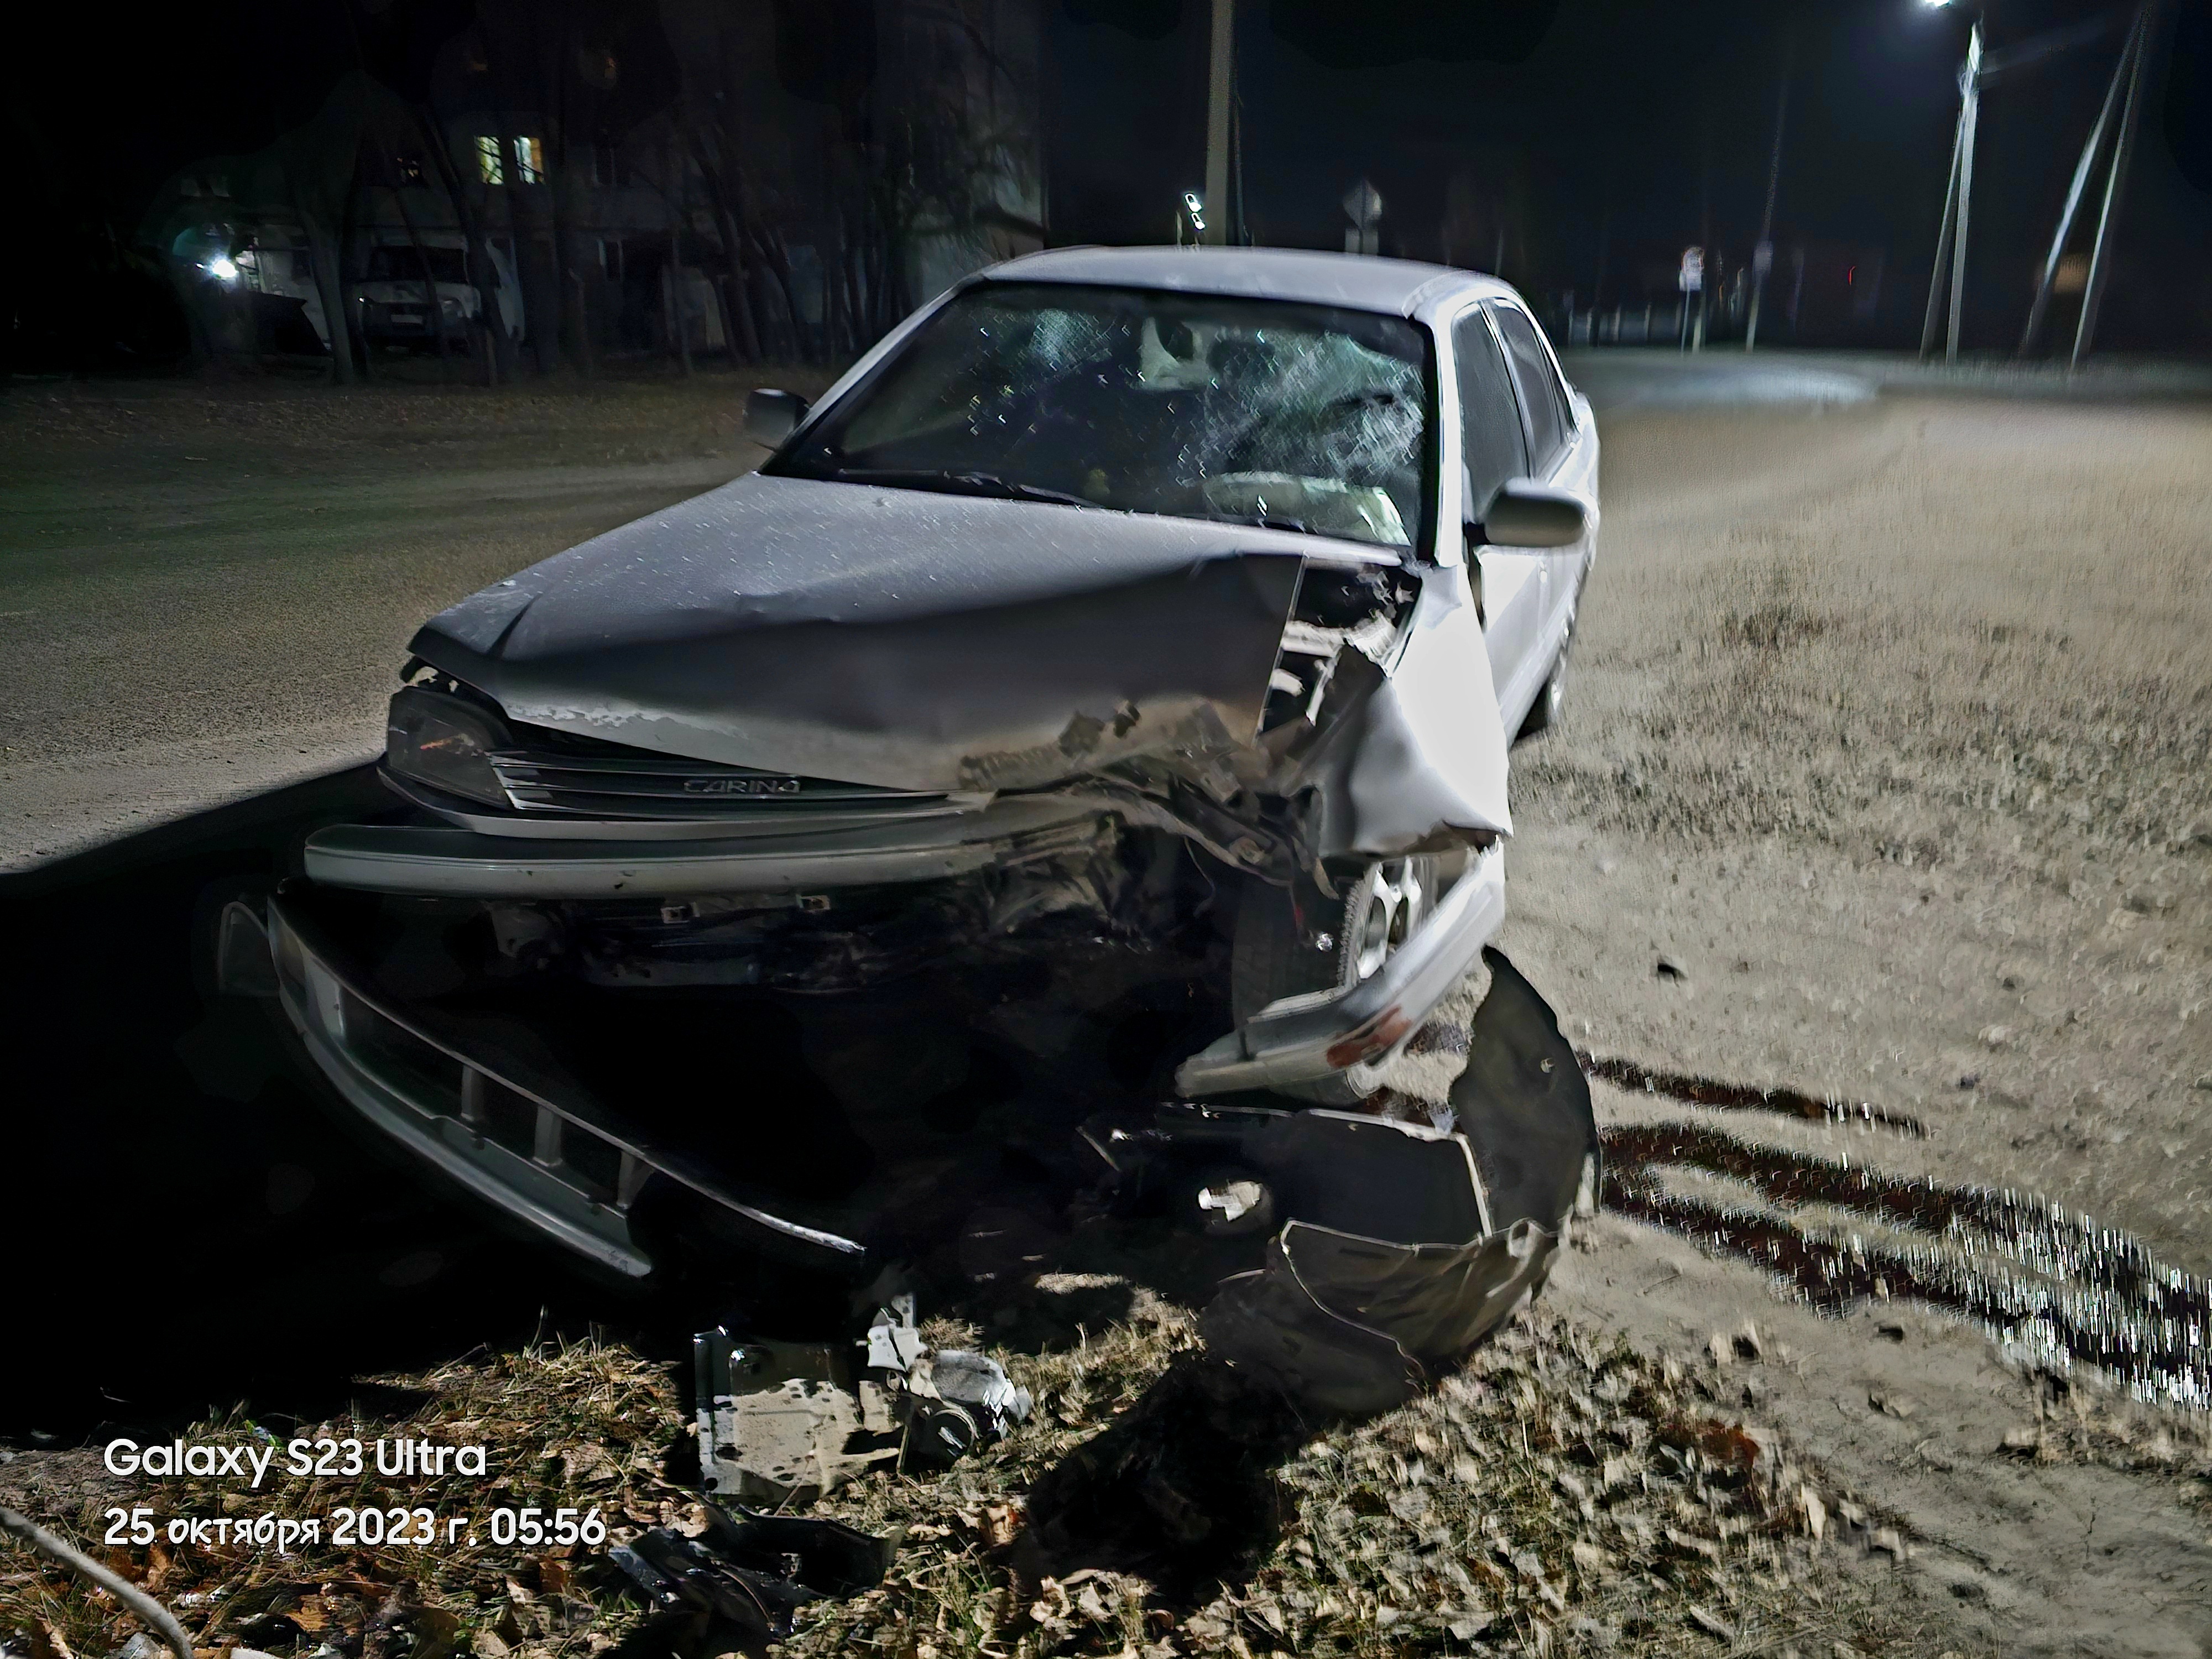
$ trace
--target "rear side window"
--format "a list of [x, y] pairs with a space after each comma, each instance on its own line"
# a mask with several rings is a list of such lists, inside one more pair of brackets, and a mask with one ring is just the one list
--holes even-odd
[[1492, 312], [1506, 349], [1528, 418], [1532, 473], [1540, 477], [1549, 471], [1564, 448], [1569, 428], [1565, 394], [1530, 319], [1516, 307], [1498, 305]]
[[1463, 511], [1469, 520], [1479, 520], [1502, 483], [1528, 471], [1520, 416], [1497, 341], [1480, 311], [1470, 313], [1454, 327], [1453, 341], [1461, 404], [1465, 493]]

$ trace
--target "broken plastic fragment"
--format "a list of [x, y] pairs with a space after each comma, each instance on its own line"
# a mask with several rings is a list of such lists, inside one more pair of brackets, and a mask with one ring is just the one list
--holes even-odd
[[696, 1540], [668, 1528], [653, 1528], [628, 1546], [617, 1545], [609, 1558], [642, 1590], [652, 1605], [664, 1610], [685, 1607], [718, 1618], [757, 1640], [791, 1635], [796, 1608], [810, 1601], [857, 1595], [881, 1583], [895, 1554], [895, 1544], [830, 1520], [755, 1514], [740, 1508], [727, 1510], [708, 1504], [708, 1532]]

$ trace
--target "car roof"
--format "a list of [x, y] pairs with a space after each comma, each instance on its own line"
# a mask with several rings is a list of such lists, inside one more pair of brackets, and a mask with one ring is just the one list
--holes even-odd
[[1431, 300], [1464, 289], [1486, 297], [1516, 297], [1510, 287], [1491, 276], [1421, 262], [1304, 250], [1236, 247], [1122, 247], [1079, 246], [1030, 254], [989, 268], [979, 275], [985, 281], [1059, 282], [1280, 299], [1410, 316]]

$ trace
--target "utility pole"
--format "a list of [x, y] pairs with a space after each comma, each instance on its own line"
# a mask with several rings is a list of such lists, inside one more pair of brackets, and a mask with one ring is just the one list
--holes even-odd
[[1609, 251], [1612, 200], [1612, 180], [1609, 174], [1602, 200], [1600, 229], [1597, 246], [1595, 269], [1591, 293], [1592, 343], [1595, 343], [1596, 313], [1601, 304]]
[[[1700, 248], [1709, 251], [1712, 248], [1711, 177], [1712, 166], [1713, 118], [1708, 110], [1703, 130], [1700, 171]], [[1689, 349], [1693, 352], [1704, 349], [1707, 313], [1706, 306], [1707, 286], [1702, 283], [1694, 295], [1696, 307], [1691, 329]], [[1717, 279], [1717, 261], [1715, 274]]]
[[1747, 323], [1745, 349], [1748, 354], [1755, 347], [1764, 291], [1772, 263], [1772, 232], [1794, 50], [1794, 35], [1785, 35], [1766, 194], [1759, 239], [1753, 252], [1753, 284]]
[[1947, 362], [1956, 362], [1960, 345], [1975, 133], [1980, 86], [1983, 49], [1982, 24], [1978, 19], [1971, 31], [1966, 58], [1960, 76], [1961, 102], [1943, 216], [1919, 356], [1924, 360], [1932, 353], [1945, 283], [1944, 264], [1948, 258], [1950, 299]]
[[1233, 218], [1230, 204], [1231, 144], [1234, 40], [1234, 0], [1212, 0], [1205, 202], [1208, 216], [1202, 238], [1208, 246], [1227, 245]]
[[2110, 240], [2116, 204], [2123, 189], [2140, 112], [2143, 64], [2148, 50], [2152, 0], [2146, 0], [2138, 15], [2133, 35], [2133, 58], [2121, 123], [2100, 216], [2069, 369], [2077, 369], [2089, 350], [2109, 270]]
[[2124, 88], [2134, 85], [2134, 68], [2148, 20], [2148, 7], [2140, 7], [2109, 84], [2107, 93], [2080, 156], [2035, 292], [2019, 351], [2023, 357], [2033, 350], [2040, 336], [2066, 244]]

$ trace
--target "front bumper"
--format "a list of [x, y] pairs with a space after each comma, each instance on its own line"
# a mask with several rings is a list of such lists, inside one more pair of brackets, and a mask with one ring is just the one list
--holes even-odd
[[1362, 1087], [1380, 1082], [1378, 1073], [1474, 964], [1505, 918], [1504, 848], [1494, 844], [1474, 857], [1425, 923], [1372, 975], [1344, 990], [1289, 998], [1271, 1005], [1178, 1066], [1175, 1079], [1179, 1091], [1194, 1097], [1310, 1082], [1344, 1073]]
[[636, 1279], [657, 1265], [631, 1230], [635, 1206], [651, 1182], [672, 1182], [774, 1249], [847, 1273], [866, 1267], [866, 1249], [854, 1241], [771, 1214], [744, 1202], [694, 1158], [660, 1145], [590, 1099], [576, 1084], [507, 1054], [487, 1058], [479, 1040], [430, 1011], [405, 1006], [372, 989], [368, 975], [296, 908], [270, 900], [264, 921], [239, 903], [225, 916], [225, 935], [249, 925], [265, 927], [279, 1002], [310, 1058], [345, 1100], [369, 1123], [477, 1194], [597, 1264]]
[[1056, 851], [1078, 830], [1086, 834], [1099, 815], [1097, 804], [1039, 797], [1000, 800], [983, 811], [911, 816], [901, 821], [835, 832], [677, 841], [545, 840], [491, 836], [467, 830], [343, 824], [318, 831], [306, 842], [306, 871], [311, 880], [332, 887], [422, 896], [509, 900], [579, 899], [805, 890], [937, 880]]

